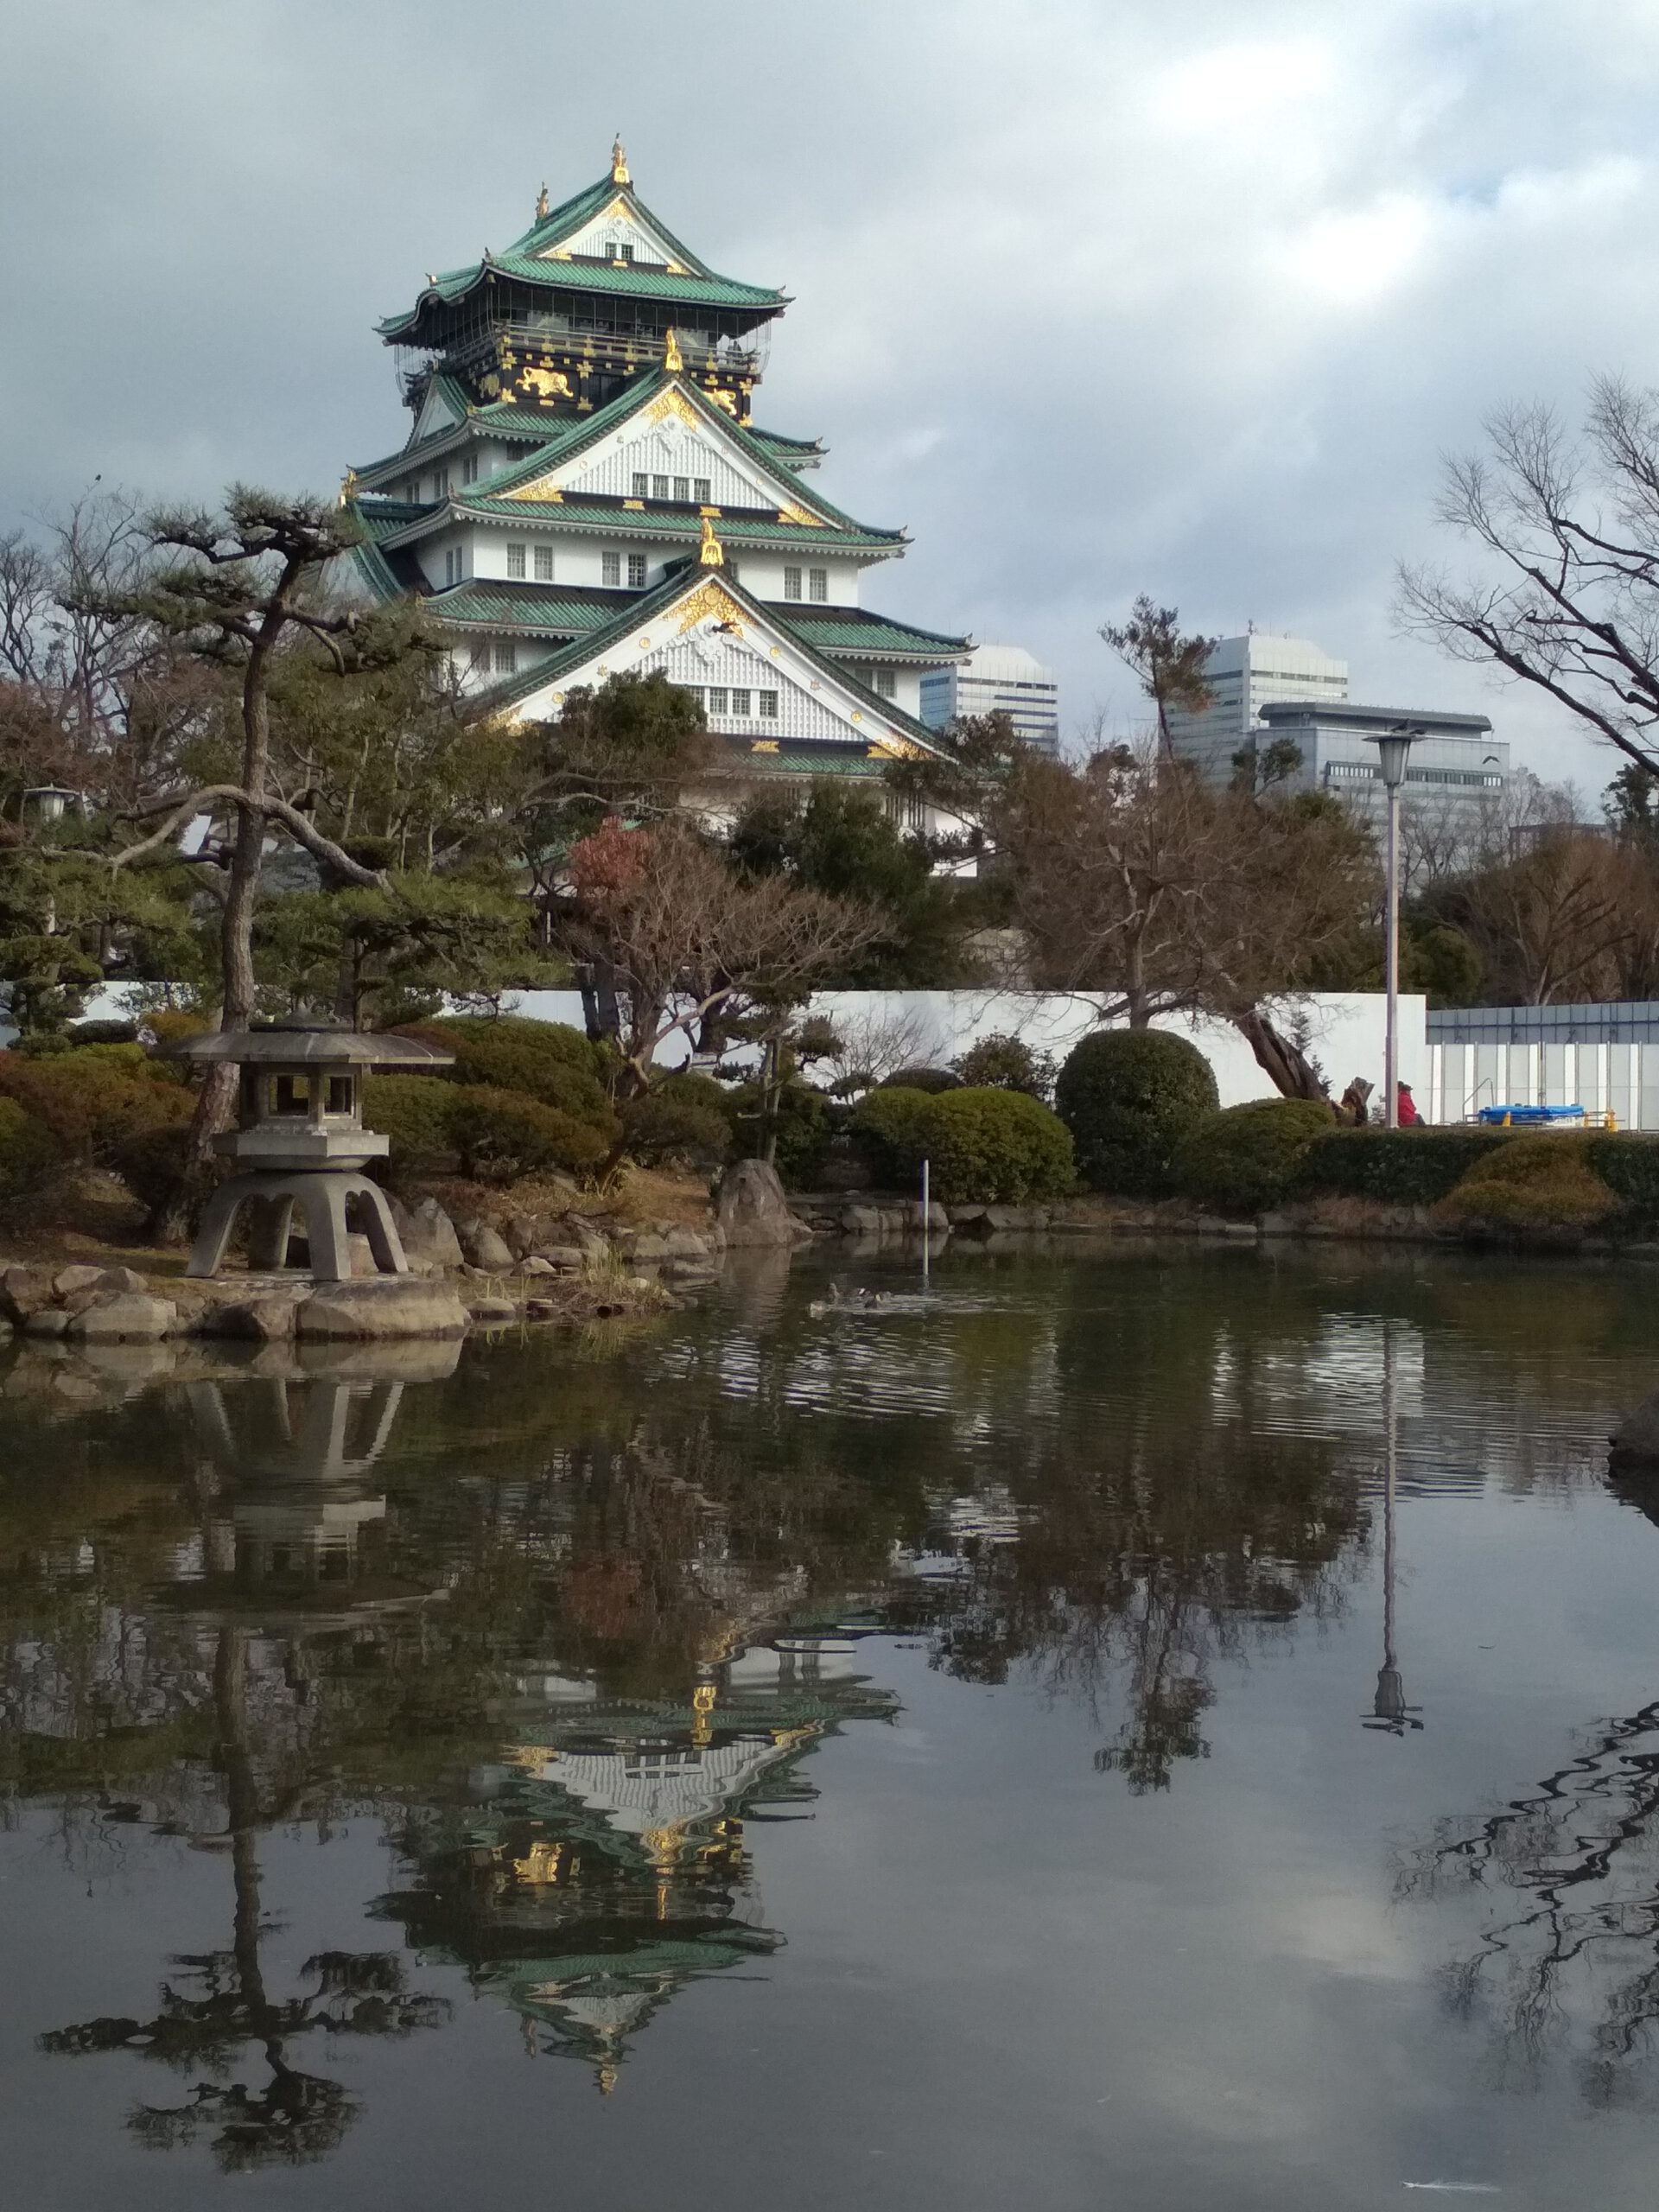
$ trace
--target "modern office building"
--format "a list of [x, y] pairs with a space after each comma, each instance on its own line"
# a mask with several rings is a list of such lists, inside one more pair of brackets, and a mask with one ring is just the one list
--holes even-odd
[[1218, 639], [1206, 662], [1205, 677], [1213, 696], [1211, 705], [1199, 713], [1172, 712], [1168, 718], [1172, 742], [1178, 755], [1193, 762], [1213, 782], [1226, 783], [1234, 772], [1234, 756], [1249, 743], [1265, 705], [1287, 700], [1329, 704], [1347, 700], [1349, 666], [1306, 640], [1252, 631], [1243, 636]]
[[1403, 725], [1423, 733], [1409, 751], [1402, 797], [1408, 836], [1413, 809], [1441, 816], [1474, 811], [1502, 792], [1510, 777], [1510, 746], [1493, 738], [1491, 721], [1484, 715], [1297, 700], [1266, 702], [1251, 740], [1257, 751], [1281, 741], [1294, 746], [1300, 758], [1285, 785], [1330, 792], [1354, 810], [1382, 823], [1386, 803], [1375, 738]]
[[920, 718], [930, 728], [941, 729], [957, 719], [1001, 712], [1007, 714], [1018, 735], [1031, 747], [1052, 754], [1058, 752], [1058, 687], [1053, 674], [1021, 647], [986, 644], [976, 646], [965, 660], [925, 673], [920, 681]]

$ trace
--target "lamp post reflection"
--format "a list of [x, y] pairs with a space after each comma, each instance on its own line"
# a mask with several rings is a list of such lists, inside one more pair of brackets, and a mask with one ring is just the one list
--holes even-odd
[[1395, 1638], [1397, 1437], [1397, 1407], [1392, 1331], [1385, 1322], [1383, 1338], [1384, 1483], [1383, 1487], [1383, 1660], [1377, 1676], [1371, 1713], [1362, 1720], [1365, 1728], [1401, 1735], [1425, 1726], [1416, 1716], [1422, 1708], [1408, 1705], [1398, 1660]]

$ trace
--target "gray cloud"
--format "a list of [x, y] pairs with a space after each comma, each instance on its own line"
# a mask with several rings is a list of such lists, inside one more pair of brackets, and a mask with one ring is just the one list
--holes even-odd
[[205, 0], [58, 0], [49, 11], [3, 0], [8, 74], [0, 93], [0, 393], [9, 432], [0, 519], [39, 512], [99, 474], [156, 495], [209, 494], [231, 476], [315, 487], [400, 442], [404, 421], [372, 320], [406, 302], [423, 276], [518, 233], [543, 175], [556, 197], [592, 179], [620, 126], [644, 196], [719, 268], [796, 294], [775, 341], [760, 418], [830, 441], [826, 490], [858, 514], [911, 527], [916, 547], [868, 595], [920, 620], [1025, 643], [1060, 668], [1070, 719], [1133, 714], [1132, 690], [1094, 635], [1097, 621], [1147, 588], [1205, 627], [1293, 629], [1350, 657], [1363, 695], [1485, 709], [1540, 769], [1599, 785], [1611, 767], [1542, 708], [1391, 635], [1387, 608], [1394, 558], [1439, 550], [1428, 518], [1439, 452], [1469, 442], [1494, 400], [1540, 394], [1573, 411], [1592, 370], [1654, 375], [1659, 306], [1648, 275], [1659, 195], [1648, 145], [1659, 60], [1659, 17], [1647, 1], [1450, 0], [1251, 0], [842, 1], [833, 10], [734, 0], [716, 16], [652, 0], [620, 10], [510, 0], [473, 12], [423, 0], [284, 0], [255, 11]]

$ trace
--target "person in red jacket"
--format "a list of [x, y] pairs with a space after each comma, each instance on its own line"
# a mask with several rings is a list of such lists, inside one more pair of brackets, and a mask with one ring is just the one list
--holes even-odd
[[1420, 1118], [1409, 1085], [1402, 1081], [1397, 1086], [1398, 1105], [1398, 1125], [1402, 1128], [1419, 1125]]

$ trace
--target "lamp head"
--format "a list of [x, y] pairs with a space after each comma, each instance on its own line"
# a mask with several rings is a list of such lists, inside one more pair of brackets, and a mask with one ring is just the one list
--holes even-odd
[[1407, 759], [1411, 745], [1426, 734], [1421, 728], [1404, 723], [1393, 726], [1386, 732], [1367, 738], [1365, 741], [1376, 745], [1378, 750], [1382, 781], [1389, 791], [1398, 789], [1405, 780]]

